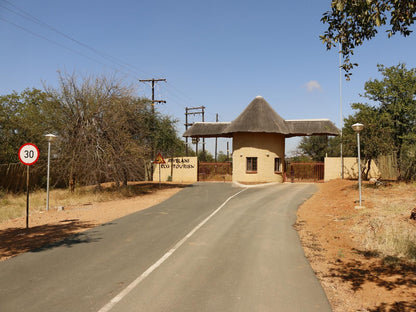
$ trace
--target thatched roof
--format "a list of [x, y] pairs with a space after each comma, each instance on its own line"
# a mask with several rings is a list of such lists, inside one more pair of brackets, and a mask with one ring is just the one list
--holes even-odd
[[267, 133], [274, 133], [289, 134], [289, 130], [287, 127], [283, 118], [277, 114], [267, 101], [262, 96], [257, 96], [246, 108], [224, 131], [226, 133], [246, 132]]
[[286, 120], [286, 124], [291, 132], [287, 137], [300, 136], [323, 135], [339, 135], [339, 129], [328, 119], [307, 119], [303, 120]]
[[196, 122], [185, 132], [183, 136], [186, 137], [232, 137], [232, 134], [224, 134], [224, 130], [232, 123], [228, 122]]
[[188, 137], [232, 137], [233, 133], [242, 132], [269, 133], [278, 133], [287, 136], [285, 137], [319, 135], [339, 135], [339, 131], [335, 125], [328, 119], [296, 120], [285, 120], [277, 114], [267, 101], [262, 96], [257, 96], [233, 122], [212, 123], [205, 123], [198, 122], [194, 124], [185, 132], [183, 136]]

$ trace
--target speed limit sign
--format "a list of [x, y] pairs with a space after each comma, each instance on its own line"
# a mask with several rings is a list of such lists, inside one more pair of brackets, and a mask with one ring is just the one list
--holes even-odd
[[31, 143], [27, 143], [23, 145], [22, 145], [19, 151], [18, 155], [21, 162], [25, 165], [29, 166], [34, 164], [38, 161], [39, 157], [39, 150], [37, 146]]

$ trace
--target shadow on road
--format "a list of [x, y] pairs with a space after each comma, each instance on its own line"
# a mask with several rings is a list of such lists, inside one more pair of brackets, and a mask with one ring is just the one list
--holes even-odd
[[[88, 222], [82, 222], [76, 219], [60, 221], [60, 224], [55, 224], [36, 226], [28, 229], [24, 228], [11, 228], [3, 230], [0, 230], [0, 259], [6, 259], [28, 251], [36, 252], [55, 247], [62, 246], [70, 247], [75, 244], [86, 243], [97, 241], [97, 238], [91, 238], [91, 233], [86, 234], [84, 233], [76, 234], [77, 232], [94, 227], [96, 225]], [[70, 234], [75, 234], [69, 237]]]

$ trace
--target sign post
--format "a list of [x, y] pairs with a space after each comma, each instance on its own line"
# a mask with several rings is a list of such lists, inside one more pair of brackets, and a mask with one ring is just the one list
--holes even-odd
[[159, 164], [159, 188], [161, 188], [161, 164], [165, 164], [165, 161], [162, 156], [161, 153], [159, 153], [154, 161], [154, 164]]
[[18, 153], [19, 159], [23, 164], [27, 166], [27, 172], [26, 185], [27, 193], [26, 214], [26, 228], [29, 228], [29, 166], [34, 164], [38, 161], [39, 157], [39, 150], [36, 145], [35, 145], [31, 143], [25, 143], [27, 144], [22, 145]]

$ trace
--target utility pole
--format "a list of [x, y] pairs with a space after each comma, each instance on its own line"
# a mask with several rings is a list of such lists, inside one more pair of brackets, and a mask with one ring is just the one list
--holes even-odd
[[[193, 125], [193, 123], [189, 123], [188, 120], [188, 116], [191, 115], [202, 115], [202, 122], [204, 122], [204, 113], [205, 107], [203, 106], [199, 106], [201, 107], [192, 107], [190, 108], [186, 107], [185, 110], [185, 127], [187, 131], [188, 127]], [[188, 156], [188, 139], [186, 136], [186, 156]], [[205, 157], [205, 140], [203, 137], [203, 157]], [[196, 149], [197, 155], [198, 158], [198, 149]], [[195, 143], [198, 144], [198, 143], [199, 142]]]
[[[215, 137], [215, 162], [217, 162], [217, 149], [218, 137]], [[216, 115], [216, 122], [220, 121], [218, 119], [218, 112]]]
[[138, 80], [141, 82], [152, 82], [152, 110], [153, 116], [155, 113], [155, 103], [166, 103], [166, 101], [162, 100], [155, 100], [155, 93], [154, 91], [155, 87], [155, 83], [158, 82], [166, 82], [166, 79], [156, 79], [152, 78], [154, 79], [150, 79]]
[[[156, 79], [152, 78], [154, 79], [148, 79], [138, 80], [141, 82], [151, 82], [152, 84], [152, 98], [151, 102], [152, 108], [151, 132], [151, 154], [152, 160], [154, 160], [156, 156], [155, 149], [156, 151], [154, 135], [155, 127], [155, 103], [166, 103], [166, 101], [162, 100], [155, 100], [155, 83], [160, 82], [166, 82], [166, 79]], [[153, 169], [150, 175], [153, 181]]]

